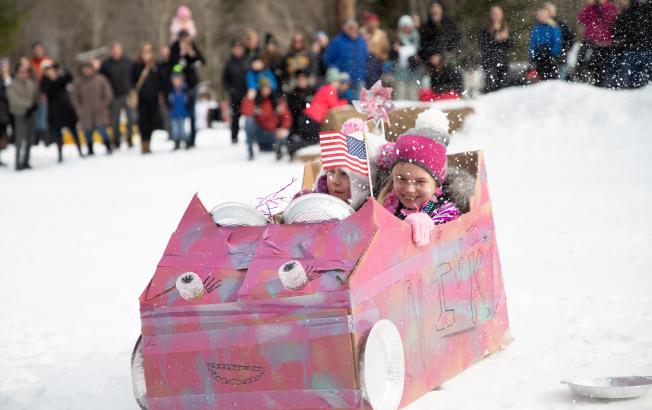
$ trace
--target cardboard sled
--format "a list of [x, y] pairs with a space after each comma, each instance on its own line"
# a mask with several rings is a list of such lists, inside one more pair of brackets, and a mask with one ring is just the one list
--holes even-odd
[[[510, 341], [507, 310], [483, 156], [479, 151], [449, 156], [449, 163], [466, 168], [476, 179], [474, 195], [467, 212], [456, 220], [434, 228], [429, 245], [418, 249], [412, 242], [410, 227], [372, 199], [346, 220], [319, 223], [230, 228], [219, 227], [195, 195], [169, 242], [152, 278], [140, 297], [143, 363], [149, 410], [371, 408], [360, 362], [370, 330], [379, 322], [392, 321], [401, 337], [404, 367], [400, 376], [400, 408], [407, 405]], [[286, 289], [279, 278], [279, 267], [292, 260], [312, 271], [308, 284], [297, 290]], [[195, 272], [206, 285], [206, 292], [193, 301], [182, 298], [174, 283], [185, 272]]]

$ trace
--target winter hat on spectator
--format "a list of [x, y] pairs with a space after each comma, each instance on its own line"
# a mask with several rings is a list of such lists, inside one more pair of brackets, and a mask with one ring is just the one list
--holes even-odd
[[335, 67], [331, 67], [326, 71], [325, 78], [325, 82], [328, 84], [332, 83], [336, 81], [339, 81], [340, 77], [340, 71]]
[[341, 83], [345, 83], [349, 84], [351, 82], [351, 78], [349, 74], [346, 72], [340, 72], [339, 76], [339, 80]]
[[379, 21], [379, 19], [378, 15], [372, 12], [365, 11], [363, 14], [363, 18], [365, 22], [375, 22]]
[[399, 136], [394, 146], [395, 157], [391, 168], [400, 162], [407, 162], [419, 166], [428, 172], [435, 180], [440, 187], [446, 179], [447, 174], [446, 170], [447, 164], [446, 148], [450, 139], [448, 132], [449, 123], [445, 114], [438, 109], [430, 109], [418, 115], [415, 128], [410, 129], [403, 134]]
[[190, 9], [186, 6], [182, 5], [177, 8], [176, 15], [176, 17], [181, 19], [186, 18], [188, 19], [192, 17], [192, 13]]
[[407, 26], [413, 28], [414, 26], [414, 21], [412, 17], [408, 15], [404, 15], [399, 18], [398, 23], [398, 27], [401, 28], [405, 26]]

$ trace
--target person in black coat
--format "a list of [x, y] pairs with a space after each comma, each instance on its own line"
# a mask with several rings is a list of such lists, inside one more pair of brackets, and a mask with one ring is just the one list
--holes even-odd
[[438, 95], [454, 92], [461, 96], [463, 89], [463, 80], [461, 74], [452, 66], [446, 63], [444, 54], [435, 52], [431, 57], [427, 65], [427, 68], [430, 75], [431, 85], [431, 89]]
[[113, 100], [110, 106], [111, 124], [113, 132], [113, 144], [116, 149], [120, 147], [121, 137], [120, 117], [123, 109], [127, 119], [126, 140], [129, 147], [133, 146], [132, 138], [134, 117], [133, 109], [127, 105], [128, 94], [133, 86], [131, 82], [131, 76], [133, 68], [133, 61], [124, 56], [122, 45], [118, 42], [114, 42], [111, 47], [111, 54], [102, 64], [99, 71], [106, 77], [111, 85], [113, 93]]
[[196, 96], [196, 88], [199, 83], [199, 77], [197, 71], [205, 62], [203, 55], [197, 47], [189, 33], [185, 30], [181, 30], [178, 35], [178, 40], [171, 45], [170, 50], [170, 63], [173, 71], [183, 73], [188, 87], [189, 99], [191, 133], [188, 143], [188, 147], [194, 147], [196, 133], [194, 107]]
[[616, 86], [626, 88], [635, 88], [646, 85], [652, 76], [652, 2], [642, 3], [635, 0], [620, 0], [623, 9], [616, 19], [613, 30], [613, 47], [620, 61], [620, 68], [617, 78]]
[[133, 83], [138, 92], [138, 122], [141, 138], [141, 148], [143, 154], [151, 154], [150, 142], [153, 131], [161, 125], [160, 112], [160, 102], [163, 98], [163, 92], [165, 88], [163, 79], [154, 55], [153, 45], [150, 43], [146, 43], [141, 46], [139, 54], [138, 61], [133, 67], [132, 76]]
[[[289, 133], [291, 135], [300, 135], [300, 121], [296, 120], [301, 117], [306, 106], [306, 105], [310, 103], [315, 93], [315, 89], [309, 85], [310, 72], [302, 71], [298, 71], [294, 73], [296, 86], [287, 95], [287, 104], [293, 119], [292, 126]], [[281, 146], [277, 145], [276, 155], [278, 160], [282, 158]]]
[[[7, 95], [7, 86], [11, 80], [9, 62], [8, 58], [0, 61], [0, 152], [8, 145], [9, 141], [7, 133], [8, 126], [11, 122], [11, 114], [9, 108], [9, 101]], [[0, 166], [5, 166], [5, 165], [0, 159]]]
[[499, 6], [493, 5], [489, 12], [489, 25], [480, 32], [479, 40], [482, 57], [482, 64], [485, 80], [485, 94], [507, 86], [506, 79], [509, 67], [509, 52], [513, 45], [508, 29], [506, 25], [502, 8]]
[[71, 102], [67, 86], [72, 83], [73, 77], [66, 71], [60, 73], [57, 64], [45, 67], [43, 78], [41, 82], [41, 92], [46, 95], [48, 103], [48, 125], [54, 134], [55, 140], [58, 150], [58, 163], [63, 161], [62, 149], [63, 145], [63, 129], [67, 128], [71, 133], [80, 156], [83, 157], [80, 141], [77, 131], [76, 125], [78, 120], [75, 110]]
[[231, 112], [231, 139], [233, 144], [238, 143], [238, 135], [240, 128], [239, 124], [240, 116], [240, 104], [246, 94], [247, 90], [246, 74], [249, 68], [249, 59], [245, 54], [245, 50], [244, 43], [238, 39], [233, 39], [231, 47], [231, 55], [224, 68], [223, 75], [223, 82], [224, 88], [229, 97]]
[[427, 63], [432, 55], [436, 53], [446, 53], [451, 57], [457, 55], [460, 49], [460, 33], [455, 23], [444, 14], [443, 8], [439, 1], [434, 1], [430, 4], [428, 21], [419, 29], [420, 39], [420, 45], [419, 56], [422, 61]]

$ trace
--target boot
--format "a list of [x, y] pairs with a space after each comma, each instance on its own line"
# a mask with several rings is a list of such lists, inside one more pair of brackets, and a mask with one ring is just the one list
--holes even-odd
[[142, 154], [151, 154], [150, 146], [150, 142], [148, 141], [142, 141], [141, 146], [141, 150]]
[[174, 146], [173, 150], [175, 151], [180, 149], [180, 146], [181, 144], [179, 140], [175, 140], [174, 142]]
[[58, 158], [57, 162], [60, 163], [64, 162], [63, 161], [62, 147], [60, 143], [57, 147], [58, 153]]

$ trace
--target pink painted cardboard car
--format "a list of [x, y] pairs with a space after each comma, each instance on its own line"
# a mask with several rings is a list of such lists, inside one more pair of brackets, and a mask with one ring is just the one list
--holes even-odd
[[[392, 409], [404, 407], [510, 341], [509, 326], [484, 162], [480, 151], [449, 156], [449, 164], [467, 169], [475, 178], [474, 193], [466, 213], [456, 220], [434, 228], [429, 245], [418, 249], [411, 240], [410, 227], [372, 199], [346, 220], [317, 223], [228, 228], [217, 226], [198, 198], [194, 197], [169, 242], [152, 279], [140, 297], [142, 338], [134, 352], [135, 379], [136, 395], [143, 409], [352, 409], [365, 408]], [[294, 290], [285, 287], [279, 277], [279, 269], [291, 260], [310, 273], [308, 283]], [[175, 284], [191, 272], [201, 279], [202, 291], [192, 300], [182, 297]]]

